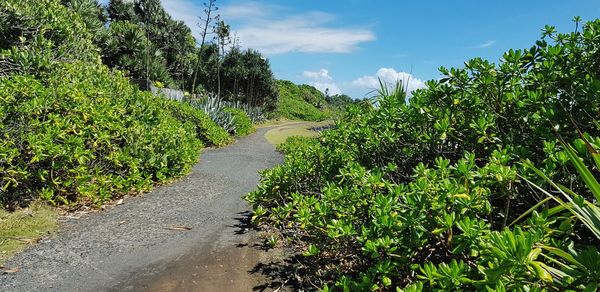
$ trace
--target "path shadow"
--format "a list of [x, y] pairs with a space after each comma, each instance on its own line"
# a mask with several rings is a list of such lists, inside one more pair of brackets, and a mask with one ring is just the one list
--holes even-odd
[[229, 226], [235, 235], [245, 235], [251, 232], [256, 232], [247, 243], [240, 243], [236, 244], [236, 248], [242, 248], [251, 249], [250, 253], [257, 253], [259, 260], [251, 269], [246, 272], [263, 279], [259, 284], [253, 287], [252, 291], [271, 291], [275, 290], [282, 291], [317, 291], [316, 287], [300, 282], [300, 275], [305, 275], [307, 265], [305, 257], [298, 254], [293, 255], [288, 252], [278, 248], [274, 249], [269, 246], [266, 241], [258, 236], [259, 229], [251, 223], [252, 213], [248, 211], [235, 213], [236, 224]]
[[262, 275], [266, 279], [265, 283], [253, 287], [253, 291], [271, 291], [275, 290], [306, 291], [317, 291], [316, 287], [308, 287], [299, 281], [301, 275], [305, 272], [298, 260], [297, 256], [292, 256], [284, 259], [274, 260], [267, 263], [259, 263], [250, 270], [249, 273]]
[[240, 212], [236, 213], [236, 217], [234, 219], [238, 222], [232, 226], [228, 226], [234, 229], [234, 233], [237, 235], [242, 235], [247, 233], [252, 230], [257, 230], [255, 226], [251, 223], [251, 219], [252, 215], [250, 211], [243, 211], [245, 212]]

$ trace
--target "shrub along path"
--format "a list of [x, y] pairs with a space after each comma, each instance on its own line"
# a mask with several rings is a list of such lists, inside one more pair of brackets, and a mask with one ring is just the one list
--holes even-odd
[[59, 232], [33, 246], [6, 263], [6, 267], [19, 268], [18, 272], [0, 276], [0, 291], [91, 291], [130, 290], [134, 291], [251, 290], [260, 281], [248, 272], [258, 260], [259, 254], [247, 244], [256, 234], [246, 231], [240, 219], [249, 208], [241, 197], [256, 187], [259, 177], [257, 170], [269, 168], [280, 162], [282, 158], [262, 136], [271, 128], [261, 128], [254, 133], [225, 148], [204, 150], [200, 163], [194, 167], [192, 173], [176, 183], [160, 187], [145, 195], [128, 199], [123, 204], [109, 210], [78, 219], [69, 219], [61, 225]]

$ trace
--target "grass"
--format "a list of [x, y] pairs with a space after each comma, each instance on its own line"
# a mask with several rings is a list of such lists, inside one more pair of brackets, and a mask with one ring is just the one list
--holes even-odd
[[29, 245], [37, 243], [42, 237], [56, 230], [58, 225], [58, 214], [56, 210], [42, 203], [35, 203], [26, 208], [10, 212], [0, 209], [0, 265], [3, 265], [5, 261], [20, 251], [24, 249]]
[[282, 124], [277, 127], [266, 132], [264, 136], [268, 142], [274, 145], [278, 145], [286, 141], [288, 137], [294, 136], [313, 137], [318, 136], [320, 133], [310, 130], [311, 128], [329, 125], [333, 123], [330, 119], [329, 121], [317, 122], [287, 122]]

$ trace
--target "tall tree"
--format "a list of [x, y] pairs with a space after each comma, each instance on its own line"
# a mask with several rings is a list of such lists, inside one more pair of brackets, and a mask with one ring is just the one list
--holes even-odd
[[140, 21], [135, 13], [134, 6], [134, 1], [120, 0], [110, 0], [107, 9], [108, 16], [111, 21], [128, 21], [136, 23]]
[[217, 43], [220, 48], [221, 56], [218, 58], [219, 62], [217, 63], [218, 85], [217, 96], [220, 97], [221, 95], [221, 80], [220, 67], [221, 63], [220, 61], [225, 55], [225, 47], [230, 37], [230, 25], [227, 24], [222, 20], [218, 22], [215, 32], [217, 39]]
[[204, 11], [205, 16], [199, 16], [200, 23], [198, 25], [201, 30], [201, 37], [199, 49], [198, 58], [195, 69], [194, 74], [192, 86], [192, 92], [195, 92], [196, 88], [196, 83], [202, 60], [200, 58], [202, 55], [207, 35], [209, 34], [209, 27], [213, 26], [213, 22], [220, 20], [220, 15], [216, 14], [216, 11], [218, 11], [218, 7], [216, 5], [216, 0], [210, 0], [204, 3]]

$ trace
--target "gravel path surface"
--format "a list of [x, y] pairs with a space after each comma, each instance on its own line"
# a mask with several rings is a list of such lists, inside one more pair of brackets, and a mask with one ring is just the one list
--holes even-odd
[[[224, 268], [219, 255], [230, 262], [235, 262], [237, 257], [242, 257], [244, 266], [236, 271], [244, 274], [247, 266], [252, 264], [253, 259], [247, 257], [244, 251], [231, 249], [235, 246], [244, 246], [253, 234], [240, 231], [240, 219], [249, 208], [241, 197], [255, 188], [259, 178], [257, 170], [269, 168], [281, 162], [282, 158], [262, 136], [270, 128], [263, 128], [225, 148], [204, 150], [200, 163], [194, 167], [192, 173], [176, 183], [161, 187], [141, 196], [127, 199], [122, 205], [78, 219], [70, 219], [62, 223], [59, 232], [33, 246], [6, 263], [6, 267], [18, 267], [20, 271], [13, 274], [0, 275], [0, 291], [109, 291], [128, 290], [133, 291], [156, 290], [207, 290], [200, 287], [181, 286], [175, 279], [168, 287], [148, 286], [155, 279], [170, 273], [180, 273], [190, 265], [192, 260], [206, 261], [205, 268], [213, 266]], [[173, 226], [187, 226], [192, 230], [168, 230]]]

